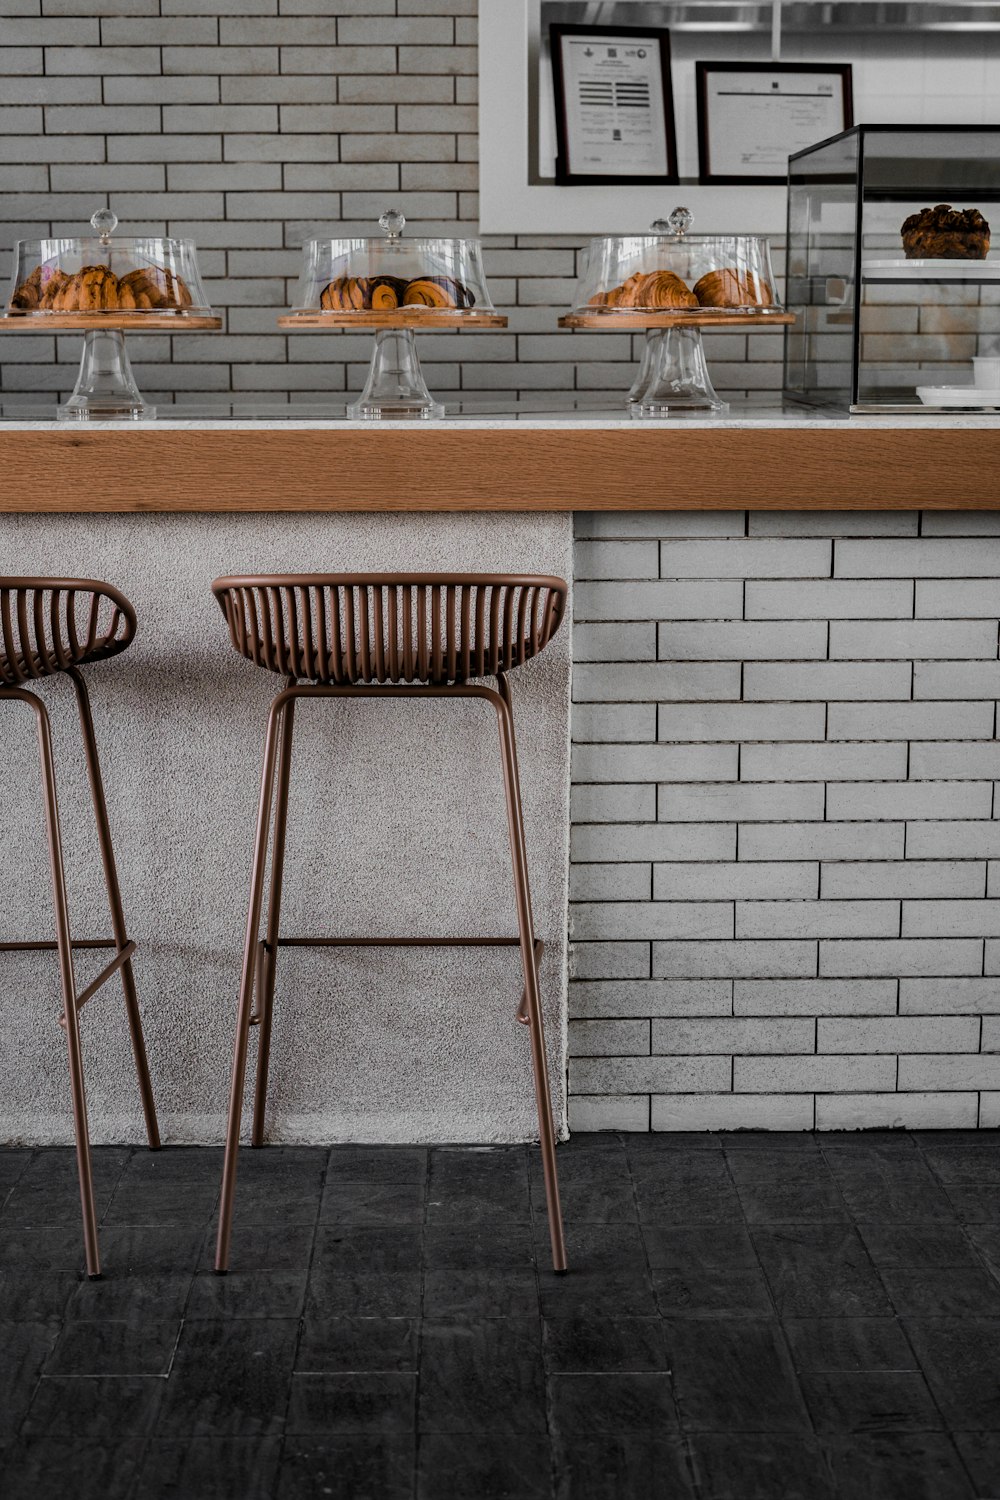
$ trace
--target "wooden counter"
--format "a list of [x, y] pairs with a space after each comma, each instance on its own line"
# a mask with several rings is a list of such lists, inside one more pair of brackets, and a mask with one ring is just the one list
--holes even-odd
[[827, 418], [787, 413], [733, 420], [627, 423], [616, 413], [605, 421], [547, 418], [449, 421], [415, 426], [296, 421], [165, 421], [85, 428], [52, 422], [0, 422], [0, 512], [229, 511], [361, 511], [795, 509], [982, 509], [1000, 507], [1000, 420], [985, 417]]

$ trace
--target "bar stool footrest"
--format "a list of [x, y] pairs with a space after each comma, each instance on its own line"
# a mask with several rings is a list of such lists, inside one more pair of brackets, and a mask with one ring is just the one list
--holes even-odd
[[[116, 954], [114, 959], [106, 965], [88, 987], [74, 998], [77, 1014], [93, 998], [106, 982], [128, 962], [136, 951], [136, 942], [129, 940]], [[0, 943], [0, 952], [35, 951], [57, 951], [58, 945], [54, 940], [9, 942]], [[117, 948], [116, 939], [73, 939], [69, 946], [74, 950], [88, 950], [104, 948]], [[66, 1018], [64, 1010], [58, 1018], [58, 1024], [65, 1029]]]
[[[520, 939], [516, 937], [441, 937], [424, 936], [404, 937], [341, 937], [337, 936], [303, 937], [279, 937], [273, 946], [264, 939], [259, 940], [257, 947], [257, 975], [263, 954], [272, 952], [275, 947], [363, 947], [368, 948], [397, 947], [520, 947]], [[526, 990], [522, 992], [516, 1016], [517, 1023], [527, 1026], [530, 1020]], [[544, 953], [544, 940], [536, 937], [534, 941], [534, 954], [536, 969]], [[260, 1024], [260, 1012], [254, 1009], [249, 1024], [255, 1026]]]

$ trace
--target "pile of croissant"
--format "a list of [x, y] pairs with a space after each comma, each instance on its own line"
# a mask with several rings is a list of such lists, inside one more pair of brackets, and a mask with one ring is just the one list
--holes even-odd
[[462, 283], [448, 276], [426, 276], [410, 280], [387, 275], [371, 277], [340, 277], [330, 282], [321, 293], [320, 306], [323, 311], [392, 311], [400, 307], [425, 307], [433, 309], [459, 309], [471, 307], [475, 301], [474, 294]]
[[192, 297], [184, 281], [169, 269], [153, 266], [134, 270], [119, 278], [106, 265], [86, 266], [72, 276], [51, 265], [39, 265], [17, 288], [10, 300], [10, 310], [18, 312], [120, 312], [179, 309], [191, 306]]
[[591, 305], [611, 308], [656, 310], [669, 309], [693, 309], [709, 307], [768, 306], [774, 302], [772, 290], [767, 284], [733, 269], [723, 269], [704, 274], [691, 289], [675, 272], [664, 270], [647, 273], [636, 272], [620, 286], [591, 297]]

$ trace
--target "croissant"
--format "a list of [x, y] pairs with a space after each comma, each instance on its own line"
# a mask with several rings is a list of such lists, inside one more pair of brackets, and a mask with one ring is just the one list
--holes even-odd
[[624, 307], [655, 309], [697, 307], [697, 299], [681, 278], [672, 272], [663, 270], [650, 273], [635, 273], [627, 279], [617, 293], [617, 305]]
[[166, 267], [149, 266], [128, 273], [119, 280], [119, 309], [124, 310], [138, 310], [180, 308], [192, 305], [192, 296], [184, 280]]
[[589, 305], [594, 306], [614, 306], [618, 305], [619, 295], [623, 288], [614, 288], [607, 291], [595, 293], [589, 300]]
[[118, 282], [116, 276], [107, 266], [86, 266], [66, 281], [55, 297], [52, 304], [54, 312], [84, 312], [116, 310], [118, 306]]
[[55, 266], [42, 267], [41, 284], [42, 288], [39, 306], [40, 310], [54, 310], [57, 298], [70, 281], [70, 277]]
[[428, 276], [409, 281], [402, 300], [404, 306], [413, 306], [420, 305], [439, 309], [467, 307], [473, 305], [475, 299], [469, 289], [460, 282], [447, 276]]
[[129, 273], [120, 279], [118, 291], [119, 297], [119, 309], [124, 310], [149, 310], [160, 306], [161, 292], [145, 271], [137, 270]]
[[42, 274], [42, 268], [39, 264], [22, 283], [15, 290], [11, 297], [9, 306], [13, 310], [24, 312], [36, 310], [41, 300], [42, 294], [41, 280]]
[[775, 300], [772, 287], [752, 273], [739, 271], [733, 268], [725, 268], [704, 274], [695, 285], [694, 292], [699, 305], [711, 307], [740, 307], [771, 306]]

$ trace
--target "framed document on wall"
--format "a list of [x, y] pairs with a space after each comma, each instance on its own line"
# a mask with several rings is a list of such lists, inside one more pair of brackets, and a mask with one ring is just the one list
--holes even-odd
[[697, 62], [696, 69], [700, 182], [709, 184], [786, 183], [788, 155], [842, 132], [853, 124], [851, 64]]
[[560, 184], [669, 184], [678, 182], [670, 65], [669, 33], [666, 28], [552, 24], [550, 35], [558, 146], [555, 181]]

